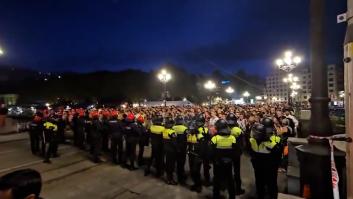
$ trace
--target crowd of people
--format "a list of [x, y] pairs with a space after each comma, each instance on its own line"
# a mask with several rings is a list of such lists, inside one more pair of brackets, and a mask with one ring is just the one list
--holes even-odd
[[[30, 126], [30, 136], [32, 153], [43, 157], [45, 163], [51, 163], [51, 158], [59, 157], [58, 150], [59, 143], [66, 143], [65, 132], [70, 128], [73, 132], [73, 144], [83, 150], [87, 150], [91, 155], [93, 161], [99, 164], [102, 160], [102, 156], [109, 156], [112, 163], [131, 170], [143, 168], [146, 176], [152, 173], [157, 177], [166, 176], [166, 183], [170, 185], [185, 185], [187, 177], [185, 169], [187, 164], [193, 185], [189, 187], [192, 191], [201, 192], [203, 187], [213, 185], [213, 198], [220, 198], [220, 190], [227, 189], [231, 199], [244, 193], [240, 175], [241, 155], [245, 153], [250, 155], [255, 174], [258, 198], [264, 198], [266, 194], [273, 198], [277, 198], [277, 173], [286, 170], [287, 138], [296, 135], [299, 124], [290, 107], [285, 104], [277, 104], [249, 105], [227, 105], [223, 104], [211, 106], [161, 107], [130, 107], [90, 109], [55, 109], [39, 111], [34, 116]], [[145, 147], [151, 145], [151, 154], [146, 159]], [[212, 178], [210, 172], [213, 167], [213, 173]], [[201, 167], [204, 172], [201, 176]]]

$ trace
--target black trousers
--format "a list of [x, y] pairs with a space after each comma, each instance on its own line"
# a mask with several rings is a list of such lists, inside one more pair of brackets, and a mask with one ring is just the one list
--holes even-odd
[[77, 135], [76, 146], [77, 146], [82, 149], [84, 148], [85, 135], [84, 130], [85, 129], [77, 129]]
[[186, 145], [184, 149], [184, 147], [179, 150], [176, 155], [177, 157], [176, 156], [177, 166], [177, 172], [178, 180], [179, 182], [183, 182], [185, 179], [185, 170], [186, 154]]
[[132, 137], [127, 137], [126, 146], [126, 150], [127, 160], [129, 160], [130, 166], [131, 167], [135, 167], [136, 157], [136, 147], [138, 142], [138, 138]]
[[238, 156], [233, 160], [234, 176], [235, 183], [236, 189], [237, 191], [241, 190], [241, 184], [242, 184], [240, 172], [241, 158], [240, 154], [239, 156]]
[[42, 152], [45, 160], [50, 160], [51, 157], [57, 155], [58, 145], [58, 140], [57, 135], [52, 132], [45, 132], [43, 137], [42, 144]]
[[201, 171], [200, 173], [202, 163], [202, 159], [193, 154], [189, 154], [189, 164], [191, 176], [192, 180], [193, 180], [194, 186], [201, 187], [202, 187], [201, 176]]
[[30, 138], [30, 142], [32, 154], [37, 154], [40, 150], [40, 131], [34, 130], [30, 130], [29, 133]]
[[167, 179], [169, 180], [173, 180], [174, 178], [173, 179], [173, 174], [175, 170], [175, 169], [177, 154], [175, 150], [165, 150], [166, 166], [165, 170], [166, 168]]
[[272, 160], [270, 158], [270, 160], [266, 162], [262, 161], [259, 161], [252, 159], [252, 164], [254, 169], [255, 175], [255, 176], [257, 195], [259, 199], [264, 199], [265, 197], [266, 189], [267, 187], [268, 194], [271, 199], [277, 199], [278, 195], [277, 179], [278, 169], [278, 165], [272, 164], [271, 165]]
[[109, 133], [105, 131], [103, 132], [102, 133], [102, 149], [103, 151], [108, 152], [109, 150], [108, 144], [109, 142]]
[[163, 173], [163, 166], [164, 168], [163, 161], [164, 154], [163, 149], [163, 141], [162, 136], [158, 136], [154, 135], [155, 136], [151, 136], [151, 138], [152, 152], [151, 157], [147, 165], [146, 170], [149, 171], [152, 164], [155, 162], [156, 172], [157, 170], [157, 175], [162, 175]]
[[93, 160], [96, 161], [100, 160], [99, 159], [100, 153], [101, 155], [102, 145], [102, 138], [100, 134], [101, 133], [92, 133], [91, 147], [91, 151], [93, 156]]
[[143, 156], [144, 152], [145, 142], [144, 140], [140, 140], [139, 143], [139, 147], [138, 158], [138, 162], [140, 166], [143, 162]]
[[216, 199], [220, 198], [220, 192], [223, 184], [224, 184], [228, 191], [229, 197], [230, 199], [234, 199], [235, 197], [235, 186], [233, 177], [232, 172], [232, 163], [231, 161], [227, 163], [221, 162], [216, 162], [215, 161], [213, 171], [214, 169], [214, 177], [213, 194], [213, 198]]
[[203, 161], [204, 176], [204, 180], [206, 181], [210, 181], [210, 171], [209, 171], [211, 167], [210, 164], [210, 160], [208, 158], [204, 158]]
[[112, 157], [112, 161], [116, 163], [122, 163], [123, 161], [123, 139], [122, 135], [117, 135], [113, 134], [111, 140], [111, 147]]

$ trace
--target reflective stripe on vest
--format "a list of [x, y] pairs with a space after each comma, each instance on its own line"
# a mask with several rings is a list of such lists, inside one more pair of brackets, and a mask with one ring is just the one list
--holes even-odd
[[212, 136], [211, 143], [217, 146], [215, 147], [218, 149], [231, 149], [233, 144], [237, 143], [236, 142], [236, 140], [234, 136], [230, 135], [226, 136], [217, 135], [213, 137]]
[[171, 129], [165, 129], [163, 132], [163, 139], [169, 140], [170, 138], [171, 140], [172, 135], [175, 134], [175, 131]]
[[252, 150], [255, 152], [260, 153], [267, 154], [271, 153], [271, 149], [273, 149], [278, 143], [271, 140], [269, 141], [261, 142], [259, 146], [257, 142], [254, 138], [250, 138], [250, 142]]
[[171, 128], [176, 132], [176, 133], [180, 135], [180, 134], [184, 134], [187, 129], [188, 128], [183, 125], [176, 125]]
[[242, 131], [239, 127], [233, 127], [231, 130], [231, 135], [232, 135], [236, 138], [237, 138], [241, 135]]
[[203, 138], [203, 136], [200, 132], [199, 134], [188, 134], [187, 137], [187, 142], [190, 143], [194, 144], [198, 143], [199, 140]]
[[152, 125], [150, 128], [151, 133], [156, 134], [162, 134], [162, 132], [166, 129], [162, 126], [156, 125]]

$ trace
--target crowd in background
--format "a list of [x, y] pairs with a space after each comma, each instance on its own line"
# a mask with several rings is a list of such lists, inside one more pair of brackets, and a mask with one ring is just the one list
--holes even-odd
[[[137, 169], [135, 162], [141, 167], [145, 167], [145, 175], [149, 175], [151, 166], [156, 167], [156, 176], [160, 177], [167, 173], [167, 184], [173, 185], [178, 184], [173, 178], [174, 166], [177, 165], [177, 174], [179, 184], [184, 184], [186, 178], [184, 169], [185, 159], [188, 153], [191, 177], [195, 184], [191, 186], [191, 190], [201, 192], [201, 177], [200, 172], [202, 163], [204, 174], [204, 187], [212, 184], [209, 171], [212, 158], [206, 158], [200, 153], [200, 161], [196, 164], [191, 154], [200, 152], [194, 149], [195, 144], [199, 144], [202, 150], [202, 143], [209, 145], [214, 145], [216, 150], [220, 149], [216, 142], [220, 137], [226, 141], [233, 132], [234, 128], [236, 132], [235, 139], [230, 146], [237, 146], [232, 154], [237, 154], [238, 158], [232, 158], [234, 173], [230, 170], [231, 176], [234, 176], [235, 184], [228, 187], [229, 194], [232, 198], [245, 192], [241, 187], [240, 170], [240, 157], [242, 153], [250, 154], [255, 171], [256, 184], [259, 198], [264, 197], [264, 189], [266, 182], [262, 182], [258, 179], [273, 178], [272, 182], [268, 182], [268, 190], [272, 185], [273, 198], [277, 193], [277, 172], [285, 172], [287, 165], [287, 138], [296, 136], [299, 129], [299, 123], [295, 116], [292, 108], [283, 103], [275, 104], [249, 105], [238, 105], [222, 104], [210, 106], [190, 106], [180, 107], [176, 106], [164, 107], [133, 107], [77, 109], [64, 109], [59, 107], [40, 111], [36, 113], [30, 126], [31, 149], [33, 154], [43, 156], [45, 163], [51, 163], [50, 158], [59, 157], [58, 148], [60, 143], [67, 143], [68, 139], [67, 133], [69, 130], [73, 131], [73, 144], [83, 150], [87, 150], [92, 156], [92, 160], [97, 163], [102, 162], [101, 157], [110, 157], [111, 161], [131, 170]], [[274, 164], [276, 174], [272, 176], [266, 176], [265, 167], [257, 168], [255, 159], [274, 161], [278, 158], [267, 159], [255, 154], [271, 154], [275, 145], [278, 145], [276, 154], [279, 158], [278, 165]], [[182, 132], [185, 136], [185, 149], [180, 160], [182, 165], [179, 165], [179, 133], [175, 133], [182, 126]], [[152, 146], [152, 153], [146, 160], [143, 149], [148, 145]], [[258, 140], [255, 132], [263, 132], [266, 138]], [[154, 130], [164, 128], [160, 132], [161, 137], [157, 139]], [[174, 138], [177, 146], [175, 152], [171, 152], [174, 146], [172, 142]], [[223, 170], [229, 167], [224, 165], [217, 168]], [[194, 164], [198, 165], [196, 171], [192, 171]], [[214, 182], [218, 171], [214, 170]], [[191, 139], [195, 131], [195, 140]], [[235, 186], [235, 191], [229, 188]], [[161, 142], [161, 146], [155, 143]], [[215, 169], [217, 164], [213, 162]], [[139, 149], [137, 154], [137, 145]]]

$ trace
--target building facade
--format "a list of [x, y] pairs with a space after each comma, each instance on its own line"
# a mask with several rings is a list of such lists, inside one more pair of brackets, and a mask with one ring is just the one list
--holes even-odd
[[[276, 70], [275, 72], [270, 75], [266, 78], [266, 84], [264, 92], [268, 99], [272, 101], [288, 101], [288, 93], [291, 93], [290, 85], [284, 82], [283, 79], [288, 76], [288, 73], [280, 70]], [[335, 65], [328, 65], [327, 68], [328, 95], [332, 101], [337, 101], [341, 100], [339, 93], [344, 90], [344, 80], [343, 69]], [[297, 84], [300, 85], [300, 89], [297, 90], [297, 95], [293, 97], [293, 100], [299, 102], [304, 102], [309, 100], [311, 96], [311, 73], [309, 68], [298, 68], [290, 73], [299, 78], [298, 79]]]

